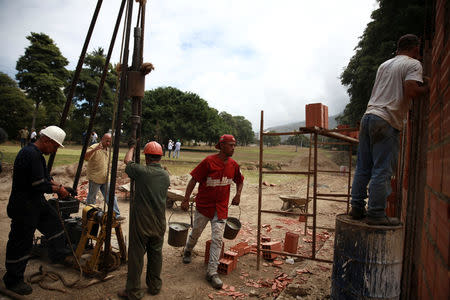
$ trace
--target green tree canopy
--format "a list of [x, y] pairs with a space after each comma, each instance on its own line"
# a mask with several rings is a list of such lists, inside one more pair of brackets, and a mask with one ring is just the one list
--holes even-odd
[[17, 71], [16, 78], [19, 82], [19, 87], [23, 89], [26, 93], [35, 103], [35, 112], [33, 116], [31, 127], [36, 127], [36, 118], [40, 104], [47, 108], [46, 113], [47, 119], [44, 123], [51, 124], [55, 124], [55, 120], [59, 120], [65, 100], [62, 90], [67, 83], [68, 77], [68, 72], [65, 67], [68, 63], [67, 59], [62, 55], [59, 49], [51, 38], [47, 35], [43, 33], [36, 33], [32, 32], [27, 38], [32, 44], [25, 49], [25, 54], [18, 59], [16, 66]]
[[398, 38], [405, 34], [411, 33], [421, 37], [424, 28], [425, 16], [425, 2], [420, 0], [399, 0], [395, 1], [383, 0], [379, 0], [380, 7], [371, 14], [373, 21], [368, 24], [356, 48], [356, 52], [341, 75], [341, 83], [348, 87], [347, 91], [350, 97], [350, 103], [346, 106], [343, 114], [337, 118], [339, 124], [347, 124], [354, 126], [360, 120], [366, 109], [368, 103], [378, 67], [384, 61], [395, 56], [396, 44]]
[[[278, 135], [274, 136], [264, 136], [263, 141], [264, 145], [268, 146], [276, 146], [280, 145], [281, 141], [281, 137]], [[268, 131], [271, 132], [276, 132], [274, 131]]]
[[18, 134], [18, 130], [28, 125], [31, 120], [32, 120], [33, 104], [32, 100], [28, 99], [25, 94], [17, 87], [17, 83], [6, 74], [1, 72], [0, 73], [0, 115], [2, 116], [0, 119], [0, 127], [5, 130], [10, 138], [15, 138]]

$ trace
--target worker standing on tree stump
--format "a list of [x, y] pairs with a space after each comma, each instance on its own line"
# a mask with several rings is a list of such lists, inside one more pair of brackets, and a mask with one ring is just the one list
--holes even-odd
[[221, 289], [223, 284], [217, 272], [223, 241], [222, 242], [226, 220], [228, 216], [228, 207], [231, 182], [236, 182], [236, 193], [232, 201], [232, 205], [239, 205], [243, 184], [244, 178], [240, 171], [239, 165], [231, 158], [234, 152], [236, 141], [232, 135], [226, 134], [221, 136], [219, 141], [215, 147], [221, 151], [217, 154], [208, 156], [190, 173], [192, 177], [187, 186], [185, 196], [181, 205], [182, 209], [187, 211], [189, 207], [189, 202], [190, 196], [197, 182], [200, 183], [197, 195], [195, 199], [196, 203], [196, 209], [193, 224], [193, 228], [189, 236], [184, 250], [183, 263], [187, 264], [191, 262], [191, 253], [204, 229], [207, 223], [211, 222], [211, 239], [210, 254], [206, 277], [207, 281], [216, 289]]
[[136, 143], [133, 141], [129, 143], [130, 148], [125, 156], [124, 161], [126, 165], [125, 171], [131, 179], [135, 180], [135, 196], [133, 201], [130, 206], [129, 242], [128, 257], [128, 269], [126, 289], [119, 292], [119, 296], [130, 299], [140, 299], [144, 297], [144, 293], [141, 289], [141, 277], [144, 261], [144, 254], [147, 254], [147, 262], [146, 283], [150, 294], [155, 295], [159, 293], [162, 286], [161, 272], [162, 266], [162, 250], [164, 235], [166, 227], [165, 210], [167, 192], [170, 182], [168, 173], [161, 167], [160, 162], [163, 153], [160, 144], [154, 141], [150, 142], [146, 144], [144, 150], [146, 166], [138, 164], [133, 161], [133, 155], [135, 152]]
[[398, 40], [396, 56], [380, 65], [378, 69], [370, 100], [365, 113], [361, 121], [356, 170], [352, 186], [351, 215], [353, 219], [362, 219], [366, 216], [365, 203], [367, 196], [367, 186], [370, 180], [367, 219], [369, 225], [382, 225], [387, 226], [399, 225], [400, 221], [396, 218], [390, 218], [386, 216], [386, 200], [391, 192], [390, 182], [393, 171], [396, 167], [398, 153], [399, 133], [402, 128], [402, 124], [409, 106], [410, 100], [424, 94], [429, 90], [427, 82], [423, 80], [421, 63], [417, 59], [420, 54], [420, 39], [411, 33], [403, 36]]

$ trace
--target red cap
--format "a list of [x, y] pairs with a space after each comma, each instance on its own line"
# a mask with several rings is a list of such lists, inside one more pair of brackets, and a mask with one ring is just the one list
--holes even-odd
[[221, 136], [218, 142], [215, 146], [216, 149], [220, 149], [220, 144], [224, 142], [232, 142], [236, 143], [236, 141], [233, 135], [227, 134], [225, 134]]

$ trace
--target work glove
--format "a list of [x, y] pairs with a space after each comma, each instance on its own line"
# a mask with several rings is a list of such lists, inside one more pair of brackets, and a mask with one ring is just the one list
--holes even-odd
[[74, 197], [78, 195], [76, 190], [75, 190], [71, 187], [63, 187], [72, 195], [70, 196]]

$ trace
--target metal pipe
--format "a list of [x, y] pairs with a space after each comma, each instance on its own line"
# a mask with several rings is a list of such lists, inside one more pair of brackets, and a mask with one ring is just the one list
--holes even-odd
[[[308, 167], [307, 188], [307, 199], [310, 199], [309, 195], [310, 193], [310, 184], [311, 166], [311, 161], [312, 143], [312, 134], [310, 134], [309, 147]], [[304, 235], [306, 235], [307, 231], [307, 227], [308, 219], [307, 217], [305, 221]], [[308, 214], [309, 207], [309, 203], [307, 200], [306, 207], [306, 211]]]
[[318, 135], [316, 131], [314, 134], [314, 164], [313, 185], [313, 229], [312, 250], [312, 258], [315, 258], [316, 252], [315, 254], [316, 246], [316, 241], [317, 209], [317, 174], [318, 156], [317, 141]]
[[117, 114], [114, 138], [114, 148], [112, 162], [110, 185], [109, 194], [106, 231], [104, 255], [104, 261], [105, 263], [110, 254], [111, 236], [111, 228], [113, 211], [115, 192], [117, 169], [117, 165], [119, 153], [120, 140], [122, 120], [123, 106], [124, 102], [127, 97], [127, 72], [128, 66], [129, 46], [132, 14], [133, 0], [128, 0], [128, 13], [126, 25], [126, 35], [122, 62], [120, 92]]
[[351, 189], [351, 180], [352, 172], [351, 174], [352, 166], [352, 144], [350, 144], [349, 147], [349, 163], [348, 180], [348, 186], [347, 209], [347, 215], [349, 212], [350, 199]]
[[125, 4], [127, 0], [122, 0], [121, 4], [114, 28], [105, 62], [101, 79], [99, 85], [89, 121], [88, 127], [86, 133], [86, 137], [82, 148], [76, 173], [74, 180], [73, 187], [74, 190], [77, 190], [77, 188], [81, 174], [84, 161], [84, 157], [87, 151], [89, 140], [91, 134], [99, 103], [102, 93], [105, 80], [109, 70], [109, 64], [112, 53], [114, 48], [115, 42], [122, 17]]
[[332, 261], [318, 258], [314, 257], [309, 257], [301, 255], [288, 252], [265, 249], [264, 248], [263, 252], [272, 253], [287, 256], [296, 257], [305, 259], [318, 261], [320, 262], [333, 263]]
[[265, 213], [282, 214], [290, 215], [301, 216], [313, 216], [313, 214], [303, 213], [290, 212], [278, 210], [263, 210], [262, 208], [261, 212]]
[[260, 266], [260, 260], [261, 240], [261, 219], [262, 197], [262, 180], [263, 172], [262, 174], [263, 156], [263, 139], [264, 113], [265, 112], [261, 111], [260, 130], [260, 140], [259, 167], [259, 174], [258, 197], [258, 218], [257, 241], [257, 270], [259, 270]]
[[[88, 31], [77, 65], [66, 100], [65, 107], [64, 107], [60, 122], [59, 127], [64, 128], [65, 122], [66, 121], [74, 93], [84, 61], [87, 50], [96, 22], [103, 0], [98, 0]], [[50, 174], [55, 157], [56, 153], [52, 153], [48, 159], [47, 168]]]
[[348, 197], [348, 194], [340, 194], [324, 193], [317, 193], [317, 196], [325, 196], [340, 197]]
[[292, 171], [266, 171], [262, 170], [261, 172], [264, 174], [284, 174], [301, 175], [307, 175], [311, 172]]

